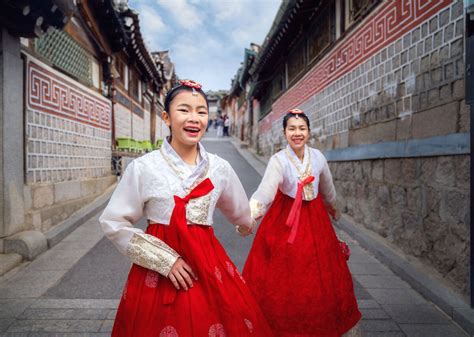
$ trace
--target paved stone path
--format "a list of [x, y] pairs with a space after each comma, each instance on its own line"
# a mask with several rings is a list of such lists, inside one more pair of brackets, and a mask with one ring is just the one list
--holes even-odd
[[[31, 263], [26, 263], [0, 279], [0, 336], [109, 336], [124, 282], [130, 266], [126, 258], [120, 255], [108, 240], [103, 237], [96, 214], [60, 243]], [[338, 232], [339, 236], [348, 242], [352, 252], [349, 264], [353, 276], [357, 298], [363, 317], [361, 324], [365, 337], [467, 337], [466, 333], [450, 320], [442, 311], [426, 300], [344, 233]], [[207, 150], [218, 154], [230, 162], [240, 177], [249, 196], [256, 189], [261, 177], [237, 151], [228, 139], [215, 139], [212, 129], [204, 144]], [[238, 267], [242, 268], [251, 244], [251, 238], [243, 239], [236, 235], [231, 226], [218, 211], [215, 216], [215, 229], [217, 235]], [[138, 226], [145, 227], [143, 221]]]

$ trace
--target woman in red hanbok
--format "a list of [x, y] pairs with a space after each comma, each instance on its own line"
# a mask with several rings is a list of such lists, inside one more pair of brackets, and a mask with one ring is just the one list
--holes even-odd
[[335, 206], [336, 194], [328, 164], [324, 156], [319, 150], [308, 147], [306, 143], [309, 137], [309, 120], [301, 110], [293, 109], [283, 118], [283, 127], [288, 146], [271, 157], [262, 181], [250, 201], [252, 217], [256, 220], [265, 214], [259, 227], [243, 271], [243, 275], [249, 287], [254, 294], [275, 335], [279, 337], [325, 337], [356, 336], [360, 333], [356, 325], [361, 317], [354, 293], [352, 279], [346, 262], [347, 246], [337, 238], [327, 211], [334, 217], [338, 217]]
[[[209, 154], [199, 142], [205, 132], [208, 121], [208, 106], [207, 99], [199, 84], [192, 81], [182, 81], [167, 94], [163, 119], [170, 128], [172, 138], [164, 142], [161, 148], [137, 159], [129, 164], [108, 205], [99, 220], [106, 235], [122, 253], [129, 257], [133, 263], [118, 309], [112, 333], [113, 337], [192, 337], [213, 337], [272, 336], [271, 332], [258, 306], [239, 273], [214, 235], [212, 221], [214, 209], [218, 207], [243, 236], [249, 234], [253, 223], [244, 189], [228, 162], [215, 155]], [[132, 225], [145, 216], [149, 224], [145, 232]]]

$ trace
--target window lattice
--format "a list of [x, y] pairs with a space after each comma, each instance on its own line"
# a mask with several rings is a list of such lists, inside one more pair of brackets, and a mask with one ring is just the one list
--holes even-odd
[[35, 44], [37, 53], [49, 60], [57, 67], [61, 69], [86, 83], [92, 85], [92, 59], [91, 55], [65, 32], [60, 30], [55, 30], [37, 39]]

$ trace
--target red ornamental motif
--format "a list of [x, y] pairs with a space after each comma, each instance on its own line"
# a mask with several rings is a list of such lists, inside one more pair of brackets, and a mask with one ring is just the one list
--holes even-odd
[[201, 84], [196, 82], [192, 80], [180, 80], [179, 83], [184, 86], [190, 87], [198, 90], [202, 88], [202, 86]]
[[145, 280], [145, 285], [150, 288], [156, 288], [158, 284], [159, 275], [158, 273], [148, 269]]
[[301, 110], [299, 109], [294, 108], [296, 109], [292, 109], [287, 112], [290, 113], [297, 115], [305, 113]]
[[234, 277], [234, 268], [231, 262], [227, 261], [226, 260], [227, 269], [228, 273], [233, 277]]
[[253, 331], [253, 326], [252, 322], [248, 319], [244, 319], [244, 321], [250, 333], [254, 332]]
[[222, 274], [219, 268], [216, 265], [215, 270], [215, 275], [218, 280], [222, 283]]
[[212, 325], [209, 330], [209, 337], [226, 337], [226, 334], [223, 325], [219, 323]]
[[344, 257], [345, 257], [346, 260], [349, 260], [351, 252], [349, 247], [347, 243], [343, 241], [339, 241], [339, 245]]
[[178, 334], [175, 328], [171, 326], [166, 326], [160, 333], [160, 337], [178, 337]]

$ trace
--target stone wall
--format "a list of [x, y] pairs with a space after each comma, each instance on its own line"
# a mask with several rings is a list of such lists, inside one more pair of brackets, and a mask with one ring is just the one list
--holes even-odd
[[24, 230], [38, 230], [44, 232], [65, 219], [99, 195], [115, 182], [116, 178], [111, 175], [111, 104], [109, 100], [30, 56], [26, 55], [25, 128], [26, 184], [23, 190], [25, 210]]
[[150, 139], [149, 135], [150, 131], [148, 129], [148, 134], [145, 134], [144, 125], [144, 118], [134, 113], [132, 113], [132, 138], [137, 140], [141, 140]]
[[39, 183], [102, 177], [110, 174], [111, 141], [110, 124], [111, 105], [109, 101], [85, 87], [73, 82], [58, 72], [32, 58], [28, 58], [26, 66], [26, 80], [27, 84], [26, 97], [26, 114], [27, 118], [25, 134], [26, 138], [26, 180], [27, 184]]
[[[24, 206], [23, 195], [24, 173], [24, 136], [23, 132], [24, 126], [24, 115], [23, 111], [24, 99], [22, 89], [24, 84], [23, 77], [24, 70], [20, 50], [20, 44], [19, 39], [9, 34], [5, 29], [0, 29], [0, 157], [0, 239], [18, 231], [24, 223]], [[0, 254], [3, 250], [0, 243]]]
[[132, 133], [131, 122], [132, 118], [130, 110], [126, 107], [119, 103], [114, 105], [115, 128], [116, 138], [124, 137], [125, 138], [132, 138]]
[[65, 220], [72, 214], [91, 202], [105, 191], [116, 182], [117, 178], [109, 175], [107, 177], [60, 182], [52, 182], [39, 184], [25, 185], [24, 191], [25, 205], [27, 209], [24, 226], [23, 230], [35, 230], [45, 232], [60, 222]]

